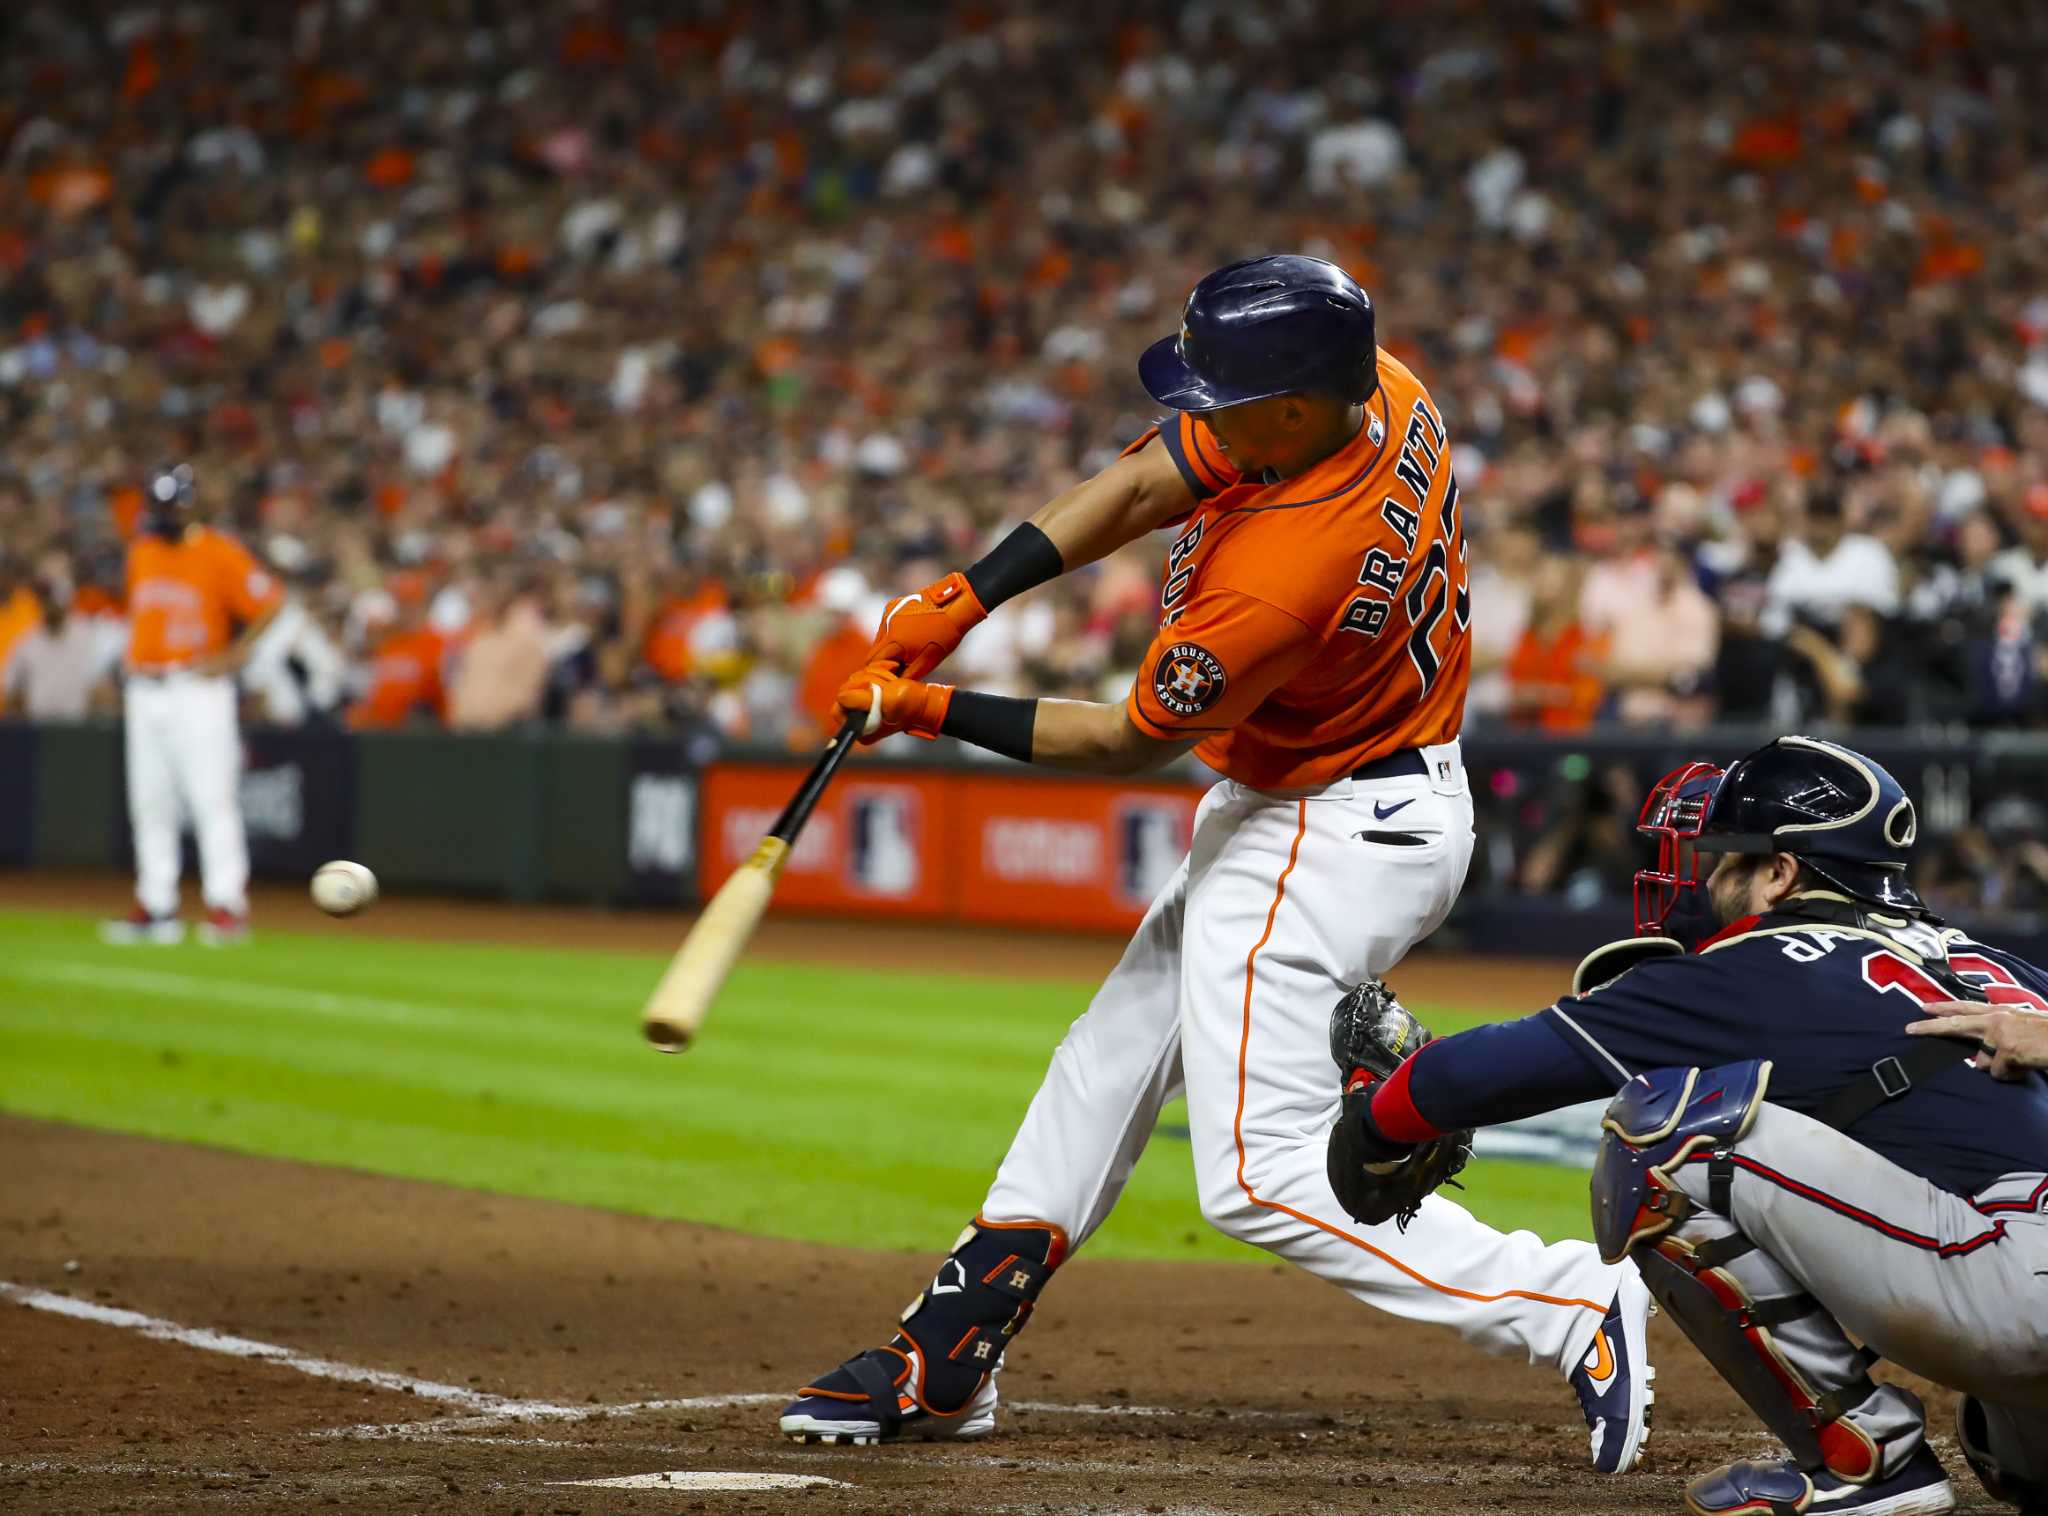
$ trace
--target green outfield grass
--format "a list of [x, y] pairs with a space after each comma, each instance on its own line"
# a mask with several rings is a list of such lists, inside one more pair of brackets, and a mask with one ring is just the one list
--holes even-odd
[[[263, 932], [246, 948], [106, 948], [85, 918], [54, 913], [0, 914], [0, 1107], [22, 1115], [823, 1242], [932, 1250], [949, 1240], [978, 1201], [1065, 1025], [1085, 1006], [1090, 984], [875, 973], [761, 961], [739, 967], [700, 1046], [680, 1057], [660, 1057], [640, 1043], [634, 1016], [663, 965], [659, 957], [552, 947], [391, 941], [351, 932]], [[1172, 1109], [1092, 1253], [1137, 1257], [1252, 1256], [1200, 1221], [1190, 1171], [1183, 1109]], [[1584, 1175], [1528, 1163], [1480, 1162], [1468, 1174], [1467, 1205], [1492, 1222], [1557, 1238], [1588, 1233]], [[1446, 1031], [1486, 1019], [1485, 1007], [1418, 1006], [1433, 1027]]]

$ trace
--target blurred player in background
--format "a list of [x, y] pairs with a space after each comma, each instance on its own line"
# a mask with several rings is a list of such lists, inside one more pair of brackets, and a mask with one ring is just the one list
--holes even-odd
[[217, 945], [242, 939], [247, 932], [249, 859], [238, 795], [242, 759], [235, 673], [284, 604], [283, 588], [235, 538], [196, 522], [193, 470], [182, 464], [153, 476], [126, 563], [130, 630], [124, 698], [127, 791], [136, 862], [136, 902], [128, 917], [106, 923], [102, 934], [111, 942], [169, 944], [183, 939], [179, 902], [181, 829], [189, 821], [198, 845], [205, 913], [199, 928], [202, 941]]

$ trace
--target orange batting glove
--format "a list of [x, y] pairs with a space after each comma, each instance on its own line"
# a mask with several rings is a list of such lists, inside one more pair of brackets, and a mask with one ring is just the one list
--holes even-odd
[[988, 616], [963, 573], [956, 572], [910, 595], [898, 597], [888, 604], [867, 659], [868, 664], [895, 663], [909, 679], [921, 679], [936, 669], [958, 646], [966, 633]]
[[852, 675], [839, 690], [835, 702], [846, 718], [865, 717], [861, 742], [867, 746], [898, 730], [929, 740], [939, 736], [954, 690], [952, 686], [925, 683], [903, 677], [887, 664], [871, 664]]

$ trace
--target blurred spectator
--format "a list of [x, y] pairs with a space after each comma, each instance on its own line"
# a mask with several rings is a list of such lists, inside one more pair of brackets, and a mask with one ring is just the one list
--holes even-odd
[[663, 593], [650, 618], [640, 654], [654, 673], [673, 684], [682, 684], [697, 673], [711, 673], [720, 662], [730, 663], [737, 635], [728, 588], [720, 581], [693, 568], [678, 568], [670, 572]]
[[2026, 491], [2022, 507], [2015, 512], [2019, 541], [2000, 552], [1990, 565], [1990, 572], [2018, 591], [2027, 603], [2029, 613], [2037, 617], [2048, 614], [2048, 484], [2038, 484]]
[[1768, 584], [1771, 609], [1784, 623], [1800, 618], [1830, 626], [1837, 624], [1850, 606], [1861, 606], [1886, 617], [1899, 609], [1898, 573], [1891, 551], [1873, 536], [1847, 530], [1842, 496], [1834, 489], [1821, 489], [1806, 498], [1799, 531], [1783, 544]]
[[1953, 834], [1924, 849], [1915, 866], [1915, 882], [1932, 909], [1946, 913], [1967, 913], [1980, 920], [1997, 921], [2031, 917], [2037, 920], [2048, 905], [2048, 814], [2032, 796], [2009, 794], [1991, 799], [1978, 815]]
[[25, 562], [0, 554], [0, 668], [5, 668], [14, 649], [23, 637], [36, 628], [44, 618], [42, 604]]
[[1580, 576], [1572, 559], [1553, 555], [1540, 562], [1533, 579], [1530, 617], [1507, 668], [1511, 720], [1516, 724], [1554, 733], [1580, 732], [1591, 725], [1605, 693], [1598, 672], [1607, 650], [1607, 639], [1589, 633], [1579, 618]]
[[458, 730], [498, 730], [539, 717], [549, 671], [549, 635], [537, 597], [528, 589], [495, 587], [487, 593], [472, 624], [473, 628], [454, 658], [454, 671], [446, 696], [447, 724]]
[[1709, 690], [1719, 647], [1719, 612], [1698, 586], [1688, 557], [1674, 544], [1664, 543], [1647, 552], [1652, 574], [1647, 594], [1616, 602], [1607, 631], [1612, 651], [1605, 670], [1608, 682], [1619, 692], [1614, 713], [1626, 724], [1680, 728], [1702, 725], [1713, 710]]
[[[1341, 0], [1232, 8], [1148, 0], [1097, 8], [1021, 4], [836, 7], [268, 6], [221, 0], [166, 7], [20, 0], [0, 22], [0, 130], [14, 194], [0, 194], [0, 412], [9, 440], [0, 548], [24, 562], [60, 538], [83, 564], [131, 529], [144, 473], [166, 455], [192, 459], [216, 510], [271, 555], [319, 637], [251, 670], [266, 705], [287, 720], [332, 698], [331, 644], [360, 688], [374, 650], [353, 613], [399, 572], [432, 574], [432, 624], [460, 639], [480, 583], [507, 573], [543, 588], [548, 628], [539, 719], [597, 726], [702, 724], [772, 742], [800, 736], [814, 643], [843, 629], [808, 596], [819, 575], [847, 566], [883, 594], [972, 561], [995, 533], [1109, 458], [1152, 419], [1131, 367], [1201, 272], [1279, 241], [1345, 263], [1375, 295], [1388, 351], [1419, 362], [1447, 416], [1472, 529], [1477, 721], [1507, 713], [1535, 543], [1577, 554], [1586, 569], [1583, 638], [1612, 638], [1625, 719], [1664, 720], [1631, 617], [1657, 617], [1652, 532], [1680, 542], [1728, 622], [1708, 693], [1722, 718], [1853, 709], [1895, 721], [2044, 720], [1994, 577], [2048, 614], [2048, 260], [2037, 90], [2048, 61], [2045, 12], [2031, 5], [1380, 7], [1367, 38]], [[998, 689], [1112, 690], [1156, 610], [1158, 541], [1006, 606], [960, 650], [959, 676]], [[1882, 702], [1821, 675], [1871, 639], [1850, 606], [1876, 614]], [[1974, 605], [1964, 584], [1980, 515], [2005, 541]], [[0, 639], [21, 633], [31, 612], [1, 585]]]
[[259, 702], [265, 719], [281, 725], [299, 725], [315, 714], [326, 716], [341, 704], [351, 668], [345, 655], [300, 598], [291, 598], [254, 647], [242, 674], [242, 688]]
[[799, 715], [789, 736], [792, 746], [810, 747], [838, 729], [840, 721], [834, 696], [849, 674], [859, 668], [871, 644], [879, 617], [868, 615], [866, 583], [857, 570], [842, 566], [822, 576], [815, 597], [819, 614], [828, 621], [829, 629], [813, 643], [804, 661], [796, 698]]
[[410, 572], [392, 576], [388, 593], [388, 609], [378, 612], [370, 630], [374, 642], [367, 662], [368, 686], [347, 713], [347, 725], [357, 729], [392, 728], [420, 717], [438, 721], [444, 717], [447, 699], [443, 671], [449, 655], [448, 639], [428, 621], [426, 585], [421, 574]]
[[0, 665], [0, 710], [15, 711], [31, 720], [77, 721], [93, 711], [113, 708], [111, 676], [118, 657], [91, 617], [73, 612], [73, 589], [68, 581], [51, 572], [39, 576], [34, 587], [40, 619], [14, 640], [11, 652]]
[[1833, 634], [1806, 624], [1790, 628], [1784, 639], [1787, 650], [1804, 662], [1818, 699], [1800, 712], [1803, 717], [1816, 714], [1834, 726], [1896, 723], [1900, 707], [1887, 703], [1888, 695], [1881, 682], [1881, 664], [1882, 622], [1868, 606], [1853, 604], [1846, 606]]
[[1469, 585], [1471, 604], [1472, 682], [1467, 704], [1468, 719], [1479, 722], [1505, 719], [1510, 709], [1510, 684], [1507, 668], [1528, 624], [1533, 596], [1532, 573], [1540, 554], [1539, 540], [1532, 531], [1520, 527], [1501, 531], [1474, 543]]

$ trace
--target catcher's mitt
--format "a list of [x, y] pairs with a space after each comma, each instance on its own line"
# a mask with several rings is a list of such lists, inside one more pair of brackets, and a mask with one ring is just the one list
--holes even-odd
[[1329, 1047], [1344, 1083], [1343, 1109], [1328, 1139], [1327, 1162], [1329, 1181], [1339, 1202], [1353, 1219], [1372, 1226], [1394, 1219], [1403, 1230], [1418, 1212], [1423, 1199], [1443, 1184], [1453, 1183], [1472, 1155], [1472, 1130], [1457, 1131], [1418, 1145], [1394, 1142], [1379, 1134], [1371, 1118], [1372, 1089], [1431, 1039], [1430, 1033], [1399, 1003], [1385, 983], [1371, 979], [1350, 991], [1332, 1011]]

